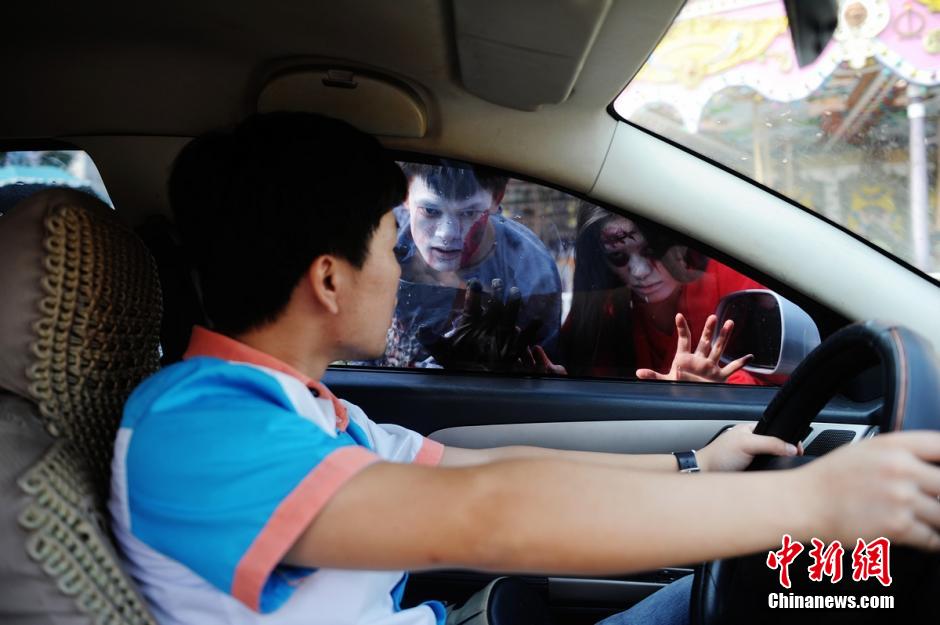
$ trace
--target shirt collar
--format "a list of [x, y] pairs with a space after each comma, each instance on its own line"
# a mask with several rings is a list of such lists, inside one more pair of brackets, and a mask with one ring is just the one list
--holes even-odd
[[295, 378], [314, 391], [321, 398], [330, 400], [335, 411], [338, 430], [345, 431], [348, 423], [348, 414], [345, 406], [327, 387], [273, 356], [226, 336], [197, 325], [193, 328], [189, 344], [182, 358], [187, 359], [204, 356], [217, 358], [228, 361], [239, 362], [260, 366], [283, 373]]

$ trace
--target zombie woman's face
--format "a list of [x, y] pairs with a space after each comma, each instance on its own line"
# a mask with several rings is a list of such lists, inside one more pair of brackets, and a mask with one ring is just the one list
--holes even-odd
[[680, 282], [675, 279], [661, 261], [655, 258], [645, 238], [632, 221], [621, 216], [614, 216], [606, 221], [601, 229], [600, 240], [608, 267], [627, 285], [638, 300], [649, 303], [657, 303], [666, 300], [680, 288]]
[[426, 264], [432, 269], [439, 272], [453, 272], [469, 264], [479, 248], [486, 230], [489, 215], [494, 199], [490, 191], [478, 187], [474, 193], [461, 198], [445, 198], [429, 188], [422, 176], [416, 176], [411, 180], [406, 205], [409, 209], [411, 234], [416, 247]]

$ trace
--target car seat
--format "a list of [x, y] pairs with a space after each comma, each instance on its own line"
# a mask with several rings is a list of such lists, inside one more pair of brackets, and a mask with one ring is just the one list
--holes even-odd
[[156, 623], [130, 577], [123, 571], [108, 528], [106, 506], [114, 439], [124, 403], [132, 388], [158, 368], [161, 295], [154, 263], [143, 244], [104, 203], [87, 194], [67, 189], [52, 189], [33, 194], [0, 217], [0, 455], [0, 622], [11, 624], [152, 624]]
[[[51, 182], [43, 182], [33, 183], [15, 182], [11, 183], [4, 181], [4, 184], [0, 188], [0, 215], [7, 212], [23, 200], [42, 190], [54, 188], [73, 188]], [[75, 189], [94, 196], [94, 191], [89, 187], [79, 187]]]

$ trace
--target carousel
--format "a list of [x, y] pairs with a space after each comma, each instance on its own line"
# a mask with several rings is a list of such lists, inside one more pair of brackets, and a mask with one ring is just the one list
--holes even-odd
[[940, 0], [841, 0], [838, 10], [838, 25], [832, 38], [815, 61], [802, 67], [798, 65], [782, 0], [690, 0], [643, 68], [614, 103], [616, 111], [626, 119], [719, 162], [841, 224], [924, 271], [940, 272], [940, 169], [937, 128], [940, 99]]

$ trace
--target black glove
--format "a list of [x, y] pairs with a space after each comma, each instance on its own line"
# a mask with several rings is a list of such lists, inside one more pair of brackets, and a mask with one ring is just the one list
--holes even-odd
[[503, 281], [495, 278], [492, 282], [493, 292], [484, 307], [481, 303], [483, 286], [476, 279], [468, 282], [463, 310], [453, 330], [442, 336], [425, 326], [419, 328], [417, 338], [440, 365], [446, 369], [480, 370], [485, 371], [510, 371], [527, 369], [522, 364], [529, 348], [535, 344], [535, 337], [542, 324], [541, 320], [533, 320], [521, 331], [516, 324], [522, 302], [521, 293], [518, 288], [512, 287], [505, 302]]

